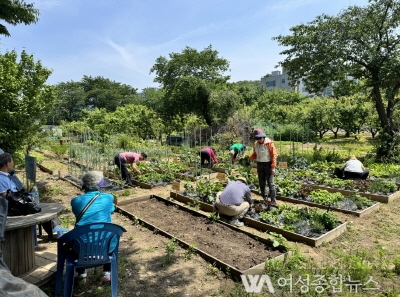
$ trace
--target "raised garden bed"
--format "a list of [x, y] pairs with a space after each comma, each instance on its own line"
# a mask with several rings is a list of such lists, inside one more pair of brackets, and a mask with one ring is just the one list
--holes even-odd
[[223, 222], [211, 221], [204, 215], [168, 200], [157, 196], [152, 195], [135, 198], [121, 202], [117, 208], [123, 214], [133, 219], [137, 220], [146, 227], [156, 231], [161, 234], [170, 238], [176, 238], [183, 246], [187, 248], [191, 246], [199, 254], [208, 261], [235, 279], [240, 280], [240, 274], [247, 274], [258, 273], [263, 270], [266, 259], [273, 259], [282, 258], [286, 252], [286, 248], [282, 246], [273, 247], [273, 242], [269, 239], [257, 236]]
[[[339, 225], [333, 229], [317, 237], [309, 237], [302, 235], [276, 227], [270, 224], [253, 219], [252, 218], [244, 217], [242, 222], [245, 222], [247, 226], [263, 231], [271, 231], [282, 235], [289, 240], [303, 242], [311, 246], [316, 247], [320, 245], [324, 242], [328, 242], [338, 237], [347, 230], [347, 223], [339, 222]], [[199, 201], [194, 202], [194, 199], [188, 197], [178, 193], [174, 192], [170, 192], [170, 197], [175, 199], [186, 204], [194, 204], [198, 205], [201, 210], [209, 212], [213, 211], [212, 205]]]
[[378, 202], [375, 203], [371, 206], [364, 209], [358, 210], [350, 210], [329, 206], [327, 206], [301, 199], [294, 198], [290, 197], [282, 196], [277, 195], [277, 200], [289, 202], [297, 204], [302, 204], [314, 207], [325, 209], [327, 209], [340, 212], [353, 215], [358, 217], [362, 217], [370, 213], [375, 210], [376, 210], [380, 207], [380, 203]]
[[[185, 180], [195, 181], [201, 179], [211, 179], [209, 180], [216, 178], [218, 173], [205, 174], [196, 176], [193, 175], [193, 172], [187, 171], [189, 172], [181, 173], [173, 173], [173, 174], [176, 179]], [[165, 173], [165, 171], [163, 170], [155, 169], [156, 172], [161, 173]]]
[[391, 202], [395, 199], [399, 198], [400, 196], [400, 191], [398, 191], [392, 194], [388, 195], [381, 195], [373, 194], [362, 192], [357, 192], [348, 190], [344, 190], [317, 185], [307, 185], [315, 189], [319, 189], [326, 190], [330, 192], [339, 192], [343, 194], [344, 195], [351, 195], [355, 193], [358, 193], [374, 201], [380, 202], [383, 203], [387, 203]]
[[238, 169], [232, 169], [220, 167], [214, 167], [210, 169], [216, 172], [226, 173], [231, 174], [238, 171], [236, 170]]

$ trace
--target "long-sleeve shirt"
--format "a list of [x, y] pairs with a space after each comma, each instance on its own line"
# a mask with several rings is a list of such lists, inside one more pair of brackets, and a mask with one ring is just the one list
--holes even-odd
[[206, 148], [202, 149], [202, 151], [206, 151], [210, 156], [213, 159], [214, 163], [218, 163], [217, 157], [216, 156], [214, 152], [211, 148]]
[[253, 152], [251, 156], [248, 158], [251, 160], [257, 160], [257, 162], [262, 162], [264, 161], [259, 158], [262, 157], [258, 155], [257, 152], [260, 148], [261, 146], [266, 148], [268, 153], [269, 153], [269, 161], [271, 161], [271, 168], [275, 168], [277, 164], [277, 158], [278, 156], [276, 148], [273, 141], [269, 138], [265, 138], [265, 139], [264, 143], [260, 144], [256, 141], [253, 146]]
[[241, 205], [244, 200], [244, 198], [251, 204], [255, 203], [254, 202], [251, 196], [251, 192], [249, 187], [244, 183], [240, 181], [233, 181], [228, 183], [228, 184], [220, 196], [220, 200], [223, 204], [228, 205]]
[[137, 153], [131, 152], [124, 152], [119, 154], [120, 158], [126, 162], [124, 163], [130, 164], [138, 162], [141, 155]]
[[10, 177], [9, 173], [8, 173], [1, 171], [0, 172], [0, 194], [5, 193], [8, 191], [6, 190], [11, 190], [11, 192], [18, 192], [17, 186], [14, 182]]

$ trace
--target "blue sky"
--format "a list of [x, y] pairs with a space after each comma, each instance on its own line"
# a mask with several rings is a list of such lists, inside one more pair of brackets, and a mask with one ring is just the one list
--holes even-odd
[[228, 0], [54, 0], [26, 0], [27, 4], [33, 2], [40, 13], [40, 19], [38, 23], [29, 26], [21, 25], [13, 26], [7, 25], [12, 37], [0, 36], [0, 53], [14, 49], [18, 52], [25, 50], [53, 72], [48, 81], [49, 84], [71, 81], [80, 81], [84, 75], [93, 76], [100, 76], [132, 86], [140, 91], [147, 87], [159, 87], [153, 82], [154, 73], [150, 74], [150, 70], [158, 57], [163, 56], [168, 58], [170, 53], [180, 53], [187, 45], [200, 51], [210, 45], [224, 58], [230, 62], [230, 82], [245, 80], [258, 80], [266, 74], [278, 69], [274, 68], [284, 57], [278, 54], [283, 50], [271, 37], [290, 34], [289, 29], [297, 24], [311, 22], [317, 15], [326, 14], [333, 15], [350, 5], [368, 5], [368, 0]]

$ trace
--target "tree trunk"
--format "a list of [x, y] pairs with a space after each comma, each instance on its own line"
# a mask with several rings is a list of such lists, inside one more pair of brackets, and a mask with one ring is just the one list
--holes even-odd
[[375, 102], [375, 105], [381, 125], [380, 142], [377, 148], [377, 153], [376, 158], [381, 161], [389, 159], [391, 157], [393, 149], [395, 146], [395, 134], [392, 128], [392, 118], [394, 106], [394, 97], [390, 98], [387, 98], [388, 102], [387, 110], [384, 105], [379, 87], [375, 85], [372, 92], [373, 98]]

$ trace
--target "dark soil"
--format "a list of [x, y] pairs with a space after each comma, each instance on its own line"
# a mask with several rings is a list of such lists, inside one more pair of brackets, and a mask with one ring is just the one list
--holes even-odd
[[149, 198], [149, 200], [127, 204], [120, 207], [130, 213], [150, 223], [180, 239], [211, 255], [228, 264], [240, 270], [245, 270], [264, 262], [268, 259], [276, 257], [282, 254], [281, 252], [273, 249], [272, 247], [260, 242], [241, 232], [217, 222], [212, 222], [207, 218], [193, 215], [184, 210], [178, 208], [174, 205], [169, 205], [154, 198]]

